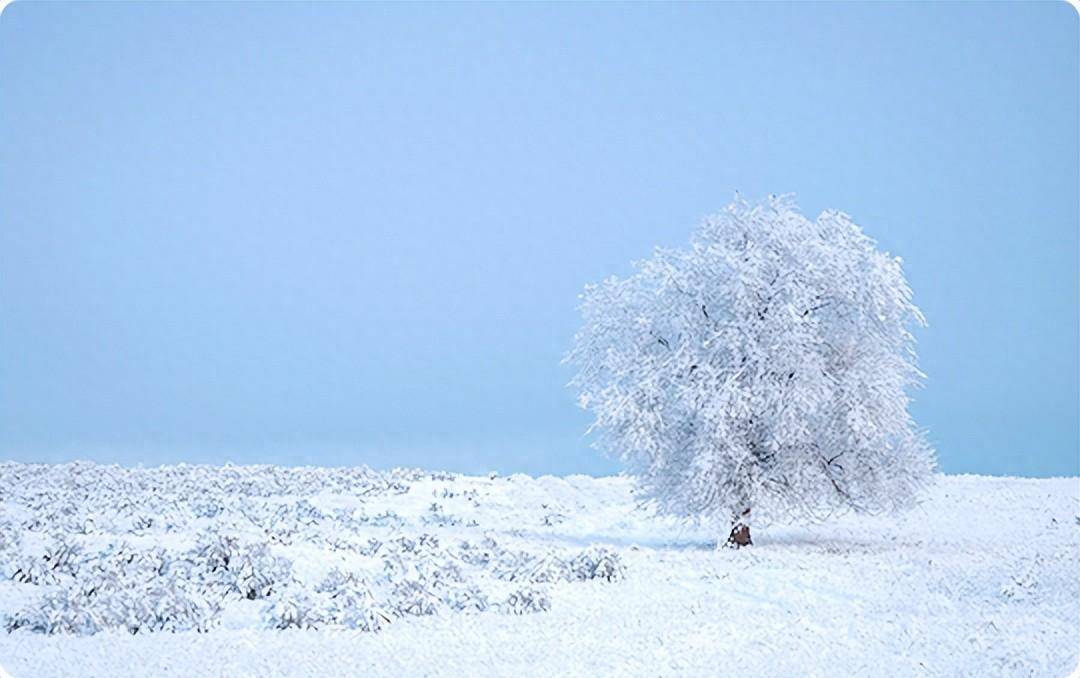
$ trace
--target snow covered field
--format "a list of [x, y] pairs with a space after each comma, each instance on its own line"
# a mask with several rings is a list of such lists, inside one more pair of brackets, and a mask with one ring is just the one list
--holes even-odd
[[635, 508], [628, 478], [478, 477], [404, 470], [178, 466], [136, 470], [82, 463], [49, 466], [3, 463], [0, 467], [0, 621], [0, 665], [16, 678], [53, 676], [608, 675], [789, 675], [1066, 676], [1075, 668], [1080, 650], [1080, 480], [944, 476], [914, 511], [898, 517], [845, 517], [816, 527], [754, 526], [754, 548], [715, 551], [716, 530], [674, 523]]

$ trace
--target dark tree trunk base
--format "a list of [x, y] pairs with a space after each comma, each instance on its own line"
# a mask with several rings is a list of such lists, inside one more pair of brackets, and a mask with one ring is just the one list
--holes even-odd
[[748, 517], [751, 509], [747, 509], [735, 521], [725, 545], [726, 547], [738, 549], [744, 546], [751, 546], [753, 543], [751, 537]]
[[751, 539], [749, 526], [738, 524], [732, 530], [725, 545], [727, 548], [740, 548], [744, 546], [751, 546], [753, 543]]

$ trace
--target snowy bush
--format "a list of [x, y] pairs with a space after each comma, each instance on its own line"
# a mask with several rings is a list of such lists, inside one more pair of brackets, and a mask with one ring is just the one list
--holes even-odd
[[325, 521], [326, 516], [308, 501], [302, 500], [296, 503], [280, 505], [272, 514], [257, 516], [249, 516], [255, 523], [261, 526], [272, 543], [290, 544], [302, 534], [306, 541], [319, 542], [322, 536], [310, 528]]
[[403, 527], [407, 522], [395, 512], [388, 510], [373, 516], [365, 517], [361, 519], [364, 524], [380, 527]]
[[0, 577], [11, 579], [18, 568], [22, 544], [22, 536], [16, 525], [4, 520], [0, 525]]
[[134, 532], [139, 533], [151, 528], [154, 524], [154, 519], [151, 515], [142, 514], [132, 519], [131, 524], [131, 531]]
[[459, 545], [458, 558], [464, 562], [473, 565], [483, 567], [488, 565], [492, 560], [496, 559], [498, 555], [502, 550], [497, 541], [489, 535], [484, 537], [482, 541], [478, 543], [473, 543], [466, 540]]
[[191, 502], [190, 507], [192, 512], [195, 517], [202, 518], [214, 518], [224, 511], [222, 504], [209, 497], [195, 497]]
[[22, 556], [11, 561], [8, 566], [10, 570], [8, 577], [16, 582], [39, 585], [56, 583], [59, 579], [51, 567], [40, 557]]
[[95, 633], [107, 627], [99, 612], [92, 607], [88, 598], [80, 592], [72, 592], [66, 589], [48, 592], [40, 601], [22, 608], [6, 619], [6, 628], [9, 632], [19, 629], [45, 634], [64, 633], [87, 635]]
[[369, 538], [367, 543], [357, 548], [358, 553], [367, 556], [373, 556], [380, 550], [383, 545], [383, 542], [375, 538]]
[[366, 584], [363, 577], [352, 572], [347, 572], [335, 567], [316, 585], [315, 591], [319, 593], [330, 593], [347, 586], [354, 586], [360, 584]]
[[155, 584], [142, 591], [142, 601], [147, 605], [149, 612], [148, 618], [150, 622], [148, 630], [177, 632], [193, 630], [206, 631], [215, 623], [221, 608], [219, 601], [210, 599], [191, 589], [194, 585], [181, 580], [174, 580], [166, 584]]
[[541, 524], [545, 526], [555, 526], [567, 521], [567, 515], [560, 513], [548, 513], [543, 518]]
[[50, 584], [55, 583], [63, 576], [74, 576], [79, 568], [82, 549], [77, 543], [68, 542], [65, 538], [61, 537], [46, 546], [44, 554], [40, 557], [22, 557], [13, 563], [10, 578], [20, 583], [41, 584]]
[[193, 555], [196, 562], [202, 563], [212, 582], [230, 592], [238, 594], [243, 598], [251, 600], [266, 598], [292, 581], [292, 563], [286, 558], [272, 554], [268, 545], [263, 543], [241, 544], [236, 538], [209, 533], [195, 550]]
[[49, 569], [58, 574], [76, 575], [82, 551], [82, 547], [76, 543], [68, 542], [65, 538], [61, 537], [47, 547], [42, 559]]
[[[15, 587], [18, 604], [0, 610], [0, 622], [10, 631], [85, 634], [114, 630], [141, 633], [208, 630], [217, 624], [223, 608], [260, 599], [263, 624], [275, 628], [342, 627], [374, 632], [397, 620], [436, 614], [543, 611], [549, 603], [542, 587], [603, 575], [602, 558], [579, 564], [580, 554], [549, 550], [524, 551], [499, 542], [494, 533], [472, 530], [457, 519], [442, 521], [453, 501], [479, 506], [484, 495], [458, 485], [430, 489], [439, 503], [407, 510], [409, 499], [398, 505], [386, 501], [432, 475], [410, 470], [379, 474], [369, 470], [183, 466], [129, 469], [83, 463], [33, 466], [0, 463], [0, 490], [6, 494], [0, 517], [0, 574], [17, 583], [38, 585]], [[313, 571], [309, 561], [295, 575], [291, 558], [321, 558], [320, 552], [343, 563], [312, 582], [302, 576]], [[305, 498], [335, 491], [344, 496], [363, 494], [373, 507], [370, 518], [355, 504], [344, 507]], [[506, 538], [520, 544], [521, 530], [509, 529]], [[452, 536], [430, 526], [458, 525]], [[505, 593], [521, 588], [508, 608]], [[436, 474], [443, 483], [458, 482], [455, 476]], [[539, 509], [526, 523], [539, 522]]]
[[200, 543], [196, 548], [196, 555], [205, 565], [208, 570], [212, 572], [222, 570], [228, 570], [231, 562], [238, 557], [240, 549], [238, 539], [234, 537], [212, 533], [207, 533], [201, 538]]
[[603, 579], [609, 581], [618, 581], [625, 578], [625, 569], [620, 555], [609, 547], [593, 546], [577, 554], [568, 564], [569, 578], [573, 580], [580, 580]]
[[327, 614], [321, 601], [304, 591], [295, 589], [288, 589], [274, 595], [263, 608], [262, 614], [264, 623], [267, 628], [277, 629], [298, 628], [318, 628], [327, 622]]
[[424, 523], [441, 527], [457, 526], [462, 522], [460, 518], [447, 514], [443, 506], [437, 503], [433, 503], [429, 506], [428, 513], [424, 518]]
[[328, 574], [314, 589], [325, 601], [325, 607], [322, 615], [327, 623], [365, 631], [377, 631], [390, 621], [392, 615], [377, 603], [366, 578], [360, 575], [334, 568]]
[[418, 580], [408, 579], [394, 583], [388, 606], [396, 616], [420, 616], [438, 614], [444, 604], [440, 596], [436, 594], [428, 583]]
[[523, 588], [513, 591], [500, 606], [500, 611], [509, 614], [521, 615], [547, 611], [551, 608], [550, 598], [546, 590], [536, 588]]
[[570, 575], [567, 562], [550, 552], [539, 556], [535, 556], [526, 552], [504, 552], [493, 569], [494, 574], [501, 579], [514, 582], [549, 583], [568, 580]]
[[254, 546], [243, 552], [235, 567], [230, 567], [228, 580], [230, 585], [245, 598], [251, 600], [264, 598], [292, 580], [292, 564], [288, 559], [272, 555], [265, 543]]
[[572, 383], [578, 389], [580, 405], [594, 414], [599, 445], [633, 464], [643, 497], [670, 514], [731, 521], [735, 543], [749, 542], [749, 510], [767, 519], [795, 517], [822, 518], [843, 507], [863, 511], [908, 507], [934, 470], [933, 453], [908, 413], [908, 390], [920, 383], [910, 326], [924, 323], [897, 259], [881, 251], [845, 213], [829, 211], [810, 222], [788, 198], [774, 198], [758, 206], [739, 201], [703, 223], [685, 250], [658, 250], [627, 279], [610, 278], [585, 289], [581, 310], [585, 321], [566, 360], [579, 369]]
[[391, 621], [391, 613], [377, 603], [369, 587], [363, 582], [354, 580], [345, 582], [328, 592], [329, 600], [326, 616], [335, 624], [354, 629], [374, 632], [379, 630]]
[[476, 585], [471, 585], [451, 589], [445, 600], [450, 609], [459, 612], [481, 612], [488, 609], [489, 603], [487, 595]]
[[526, 552], [503, 551], [491, 571], [501, 579], [514, 582], [543, 583], [553, 583], [565, 581], [582, 581], [594, 579], [604, 579], [608, 581], [618, 581], [625, 577], [625, 570], [620, 555], [610, 548], [599, 546], [592, 546], [576, 554], [568, 560], [561, 557], [554, 552], [549, 552], [539, 555]]
[[140, 581], [102, 580], [46, 593], [41, 600], [23, 608], [9, 618], [6, 625], [9, 631], [20, 629], [49, 634], [58, 633], [91, 634], [107, 629], [123, 629], [134, 634], [139, 632], [205, 630], [212, 626], [220, 608], [178, 581]]

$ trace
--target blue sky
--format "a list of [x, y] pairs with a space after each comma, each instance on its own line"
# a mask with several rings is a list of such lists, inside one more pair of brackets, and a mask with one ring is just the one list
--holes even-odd
[[741, 195], [794, 192], [806, 212], [843, 208], [889, 251], [900, 255], [930, 326], [917, 335], [927, 386], [915, 394], [914, 415], [929, 431], [945, 471], [1029, 475], [1078, 474], [1078, 246], [1078, 14], [1064, 3], [584, 4], [17, 3], [0, 20], [0, 453], [32, 462], [80, 458], [150, 464], [175, 461], [419, 465], [467, 471], [611, 473], [618, 465], [591, 451], [560, 360], [578, 323], [576, 295], [585, 283], [626, 271], [655, 246], [683, 244], [700, 218]]

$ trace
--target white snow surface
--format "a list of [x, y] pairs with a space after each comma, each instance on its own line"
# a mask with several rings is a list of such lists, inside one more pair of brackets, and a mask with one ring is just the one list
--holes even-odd
[[[630, 477], [470, 476], [409, 470], [182, 466], [131, 469], [80, 462], [60, 465], [0, 464], [0, 568], [0, 611], [0, 638], [0, 666], [13, 676], [454, 676], [741, 675], [764, 676], [1067, 676], [1080, 658], [1080, 480], [940, 476], [916, 508], [901, 515], [839, 516], [825, 524], [753, 526], [754, 546], [739, 550], [715, 549], [722, 527], [681, 524], [636, 506]], [[208, 574], [211, 536], [251, 550], [249, 574], [261, 571], [250, 600], [235, 587], [242, 575]], [[89, 613], [80, 633], [41, 627], [46, 597], [88, 590]], [[179, 612], [131, 612], [141, 602], [124, 591], [174, 592], [195, 603]], [[106, 587], [94, 580], [129, 571], [127, 562], [154, 562], [137, 589], [121, 575]], [[56, 544], [75, 547], [61, 565]], [[206, 630], [167, 631], [195, 623]], [[18, 575], [36, 567], [32, 582]]]

